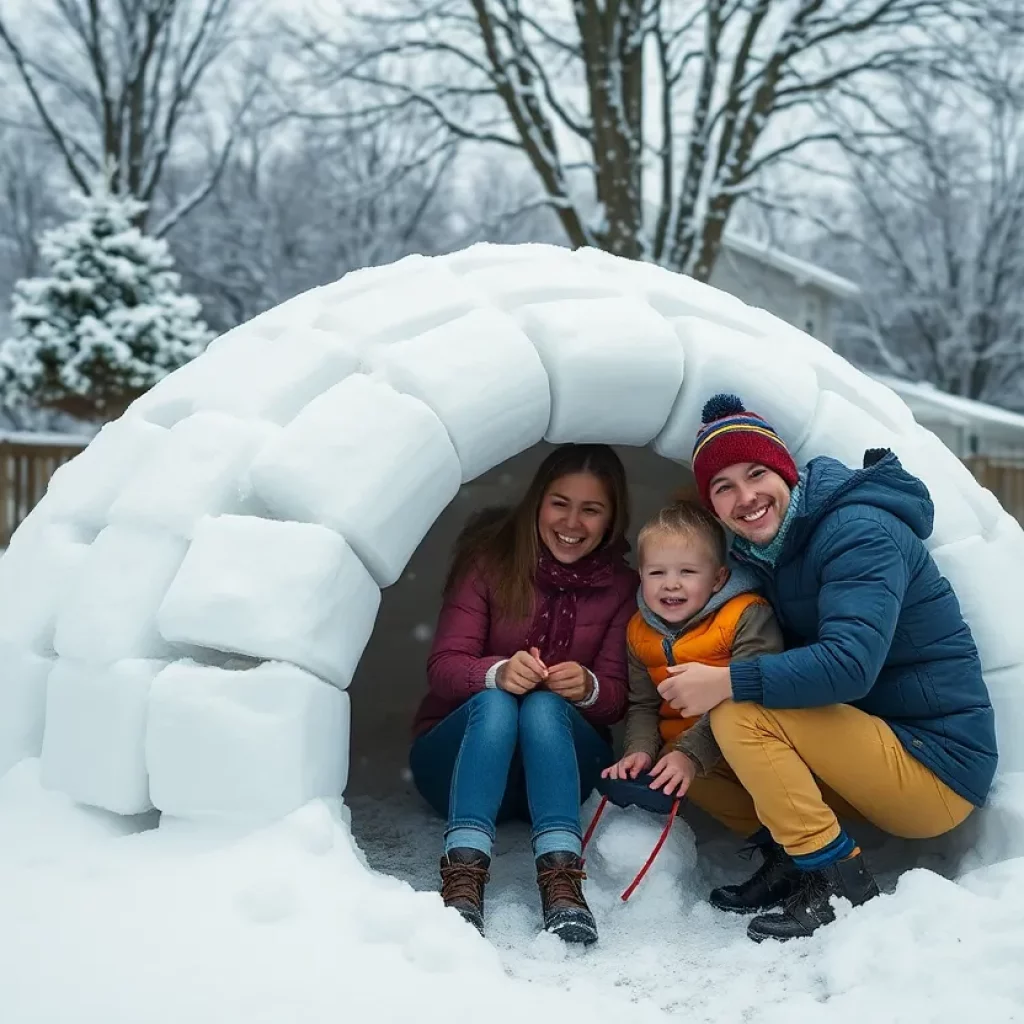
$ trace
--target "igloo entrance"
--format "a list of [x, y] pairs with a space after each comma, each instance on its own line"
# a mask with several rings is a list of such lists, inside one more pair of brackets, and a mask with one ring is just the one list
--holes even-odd
[[[412, 717], [426, 689], [425, 663], [441, 602], [441, 589], [455, 538], [470, 514], [488, 506], [514, 504], [524, 492], [535, 469], [553, 446], [545, 442], [526, 451], [466, 484], [437, 520], [416, 550], [400, 580], [384, 591], [376, 622], [350, 687], [352, 706], [351, 753], [347, 796], [383, 797], [404, 789]], [[645, 519], [693, 479], [687, 468], [657, 456], [650, 448], [616, 447], [626, 469], [630, 487], [630, 544]]]

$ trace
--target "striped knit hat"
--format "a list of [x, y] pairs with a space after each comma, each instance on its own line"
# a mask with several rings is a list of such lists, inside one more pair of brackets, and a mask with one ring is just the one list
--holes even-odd
[[753, 462], [763, 465], [779, 474], [792, 489], [798, 482], [798, 469], [785, 444], [768, 422], [758, 415], [745, 409], [742, 402], [737, 396], [729, 394], [716, 394], [705, 404], [702, 414], [702, 424], [698, 431], [692, 457], [692, 467], [701, 499], [707, 507], [711, 507], [709, 491], [711, 481], [721, 470], [737, 463]]

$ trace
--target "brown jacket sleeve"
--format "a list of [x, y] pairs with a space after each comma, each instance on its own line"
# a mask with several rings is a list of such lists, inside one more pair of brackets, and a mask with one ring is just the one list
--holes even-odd
[[784, 642], [782, 632], [774, 612], [769, 604], [756, 603], [751, 605], [743, 612], [738, 621], [732, 647], [731, 660], [735, 662], [751, 660], [765, 654], [781, 653], [784, 649]]
[[[781, 652], [784, 648], [782, 633], [774, 613], [770, 605], [757, 603], [749, 606], [741, 615], [737, 625], [732, 647], [732, 661], [750, 660], [761, 655]], [[705, 714], [696, 724], [680, 736], [676, 743], [676, 749], [690, 757], [698, 767], [698, 774], [703, 777], [710, 773], [719, 762], [722, 756], [711, 728], [709, 715]]]
[[657, 758], [662, 745], [659, 728], [659, 709], [661, 705], [661, 698], [646, 668], [627, 646], [628, 679], [629, 685], [628, 705], [625, 722], [624, 755], [641, 752], [649, 754], [653, 763]]

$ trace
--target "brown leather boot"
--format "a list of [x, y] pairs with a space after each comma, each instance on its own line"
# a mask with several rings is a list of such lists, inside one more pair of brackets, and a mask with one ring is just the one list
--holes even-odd
[[595, 943], [598, 937], [596, 923], [582, 893], [582, 882], [586, 877], [581, 858], [574, 853], [558, 851], [542, 855], [536, 861], [538, 887], [541, 895], [544, 930], [553, 933], [566, 942], [588, 945]]
[[490, 858], [479, 850], [468, 848], [455, 848], [444, 855], [440, 861], [441, 895], [445, 906], [453, 908], [482, 935], [484, 934], [484, 889], [489, 879]]

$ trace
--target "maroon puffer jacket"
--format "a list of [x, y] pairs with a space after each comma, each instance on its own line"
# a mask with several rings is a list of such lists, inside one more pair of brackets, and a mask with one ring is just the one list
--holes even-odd
[[[476, 693], [484, 689], [488, 669], [525, 647], [530, 622], [510, 623], [493, 617], [491, 592], [483, 576], [471, 572], [444, 601], [427, 666], [429, 689], [418, 710], [413, 725], [413, 736], [421, 735]], [[580, 711], [595, 726], [608, 726], [623, 718], [628, 694], [625, 629], [636, 608], [635, 597], [638, 575], [623, 562], [608, 587], [584, 590], [578, 594], [575, 632], [565, 661], [574, 661], [591, 670], [599, 680], [599, 696], [594, 705]]]

